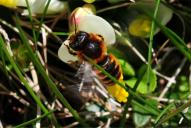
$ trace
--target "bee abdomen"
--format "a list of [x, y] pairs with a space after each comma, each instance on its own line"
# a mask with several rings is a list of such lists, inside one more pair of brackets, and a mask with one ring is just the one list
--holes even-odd
[[[99, 65], [107, 72], [118, 80], [122, 79], [122, 73], [121, 68], [115, 57], [113, 55], [109, 54], [110, 55], [105, 55], [102, 60], [100, 60], [97, 64]], [[108, 84], [108, 86], [110, 85], [114, 85], [115, 83], [108, 77], [100, 71], [96, 70], [96, 73], [101, 81], [107, 86]]]

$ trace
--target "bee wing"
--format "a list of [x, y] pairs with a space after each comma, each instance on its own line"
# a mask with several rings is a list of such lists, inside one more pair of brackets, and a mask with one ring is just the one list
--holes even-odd
[[105, 103], [102, 101], [105, 101], [112, 106], [120, 106], [120, 104], [116, 102], [113, 98], [111, 98], [107, 91], [104, 87], [103, 85], [96, 76], [96, 75], [92, 69], [92, 65], [91, 65], [87, 63], [83, 62], [84, 63], [80, 65], [76, 73], [70, 76], [70, 81], [66, 83], [62, 83], [65, 85], [64, 89], [62, 89], [63, 94], [68, 100], [72, 105], [78, 107], [75, 109], [80, 109], [84, 106], [87, 101], [93, 101], [91, 100], [101, 103]]
[[[92, 85], [92, 83], [90, 82], [87, 83], [86, 81], [82, 81], [81, 78], [83, 77], [76, 75], [76, 73], [70, 73], [72, 74], [67, 74], [67, 78], [63, 79], [59, 87], [59, 89], [63, 95], [75, 109], [80, 110], [91, 97], [90, 93], [93, 92]], [[82, 85], [83, 83], [82, 89], [81, 87], [81, 91], [79, 91], [80, 89], [80, 85]]]
[[78, 70], [75, 76], [77, 78], [81, 80], [80, 84], [78, 85], [79, 91], [83, 91], [81, 90], [86, 91], [84, 90], [88, 91], [91, 91], [93, 88], [94, 82], [93, 77], [94, 79], [95, 75], [92, 69], [92, 65], [88, 64], [87, 62], [83, 61]]
[[[96, 76], [96, 75], [92, 69], [92, 65], [86, 62], [83, 62], [79, 67], [75, 75], [73, 75], [73, 79], [70, 75], [71, 80], [70, 82], [63, 84], [66, 85], [66, 88], [72, 91], [77, 93], [86, 99], [90, 99], [94, 97], [96, 95], [100, 98], [105, 97], [107, 98], [106, 90], [105, 89], [99, 81]], [[98, 85], [99, 83], [99, 87]]]

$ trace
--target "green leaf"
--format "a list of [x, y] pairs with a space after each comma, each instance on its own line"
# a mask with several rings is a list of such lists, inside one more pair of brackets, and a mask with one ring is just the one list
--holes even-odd
[[[150, 71], [150, 79], [148, 84], [147, 81], [147, 73], [144, 74], [143, 78], [140, 83], [137, 89], [137, 91], [143, 94], [147, 94], [153, 92], [155, 90], [157, 83], [157, 79], [156, 74], [152, 71], [154, 70], [147, 70]], [[127, 84], [132, 88], [134, 87], [135, 83], [137, 80], [137, 78], [131, 78], [133, 79], [126, 80]], [[142, 72], [146, 66], [143, 66], [139, 71], [139, 74], [141, 74], [140, 72]]]
[[[148, 112], [147, 112], [139, 106], [135, 104], [133, 104], [133, 109], [138, 112], [145, 113], [143, 114], [148, 114]], [[156, 100], [150, 99], [146, 99], [146, 101], [150, 103], [154, 108], [157, 108], [158, 102]], [[146, 104], [143, 106], [148, 107], [148, 105]]]
[[122, 70], [124, 75], [133, 76], [135, 75], [135, 72], [132, 66], [126, 61], [122, 59], [118, 59], [120, 64], [121, 64]]
[[[157, 102], [158, 101], [149, 99], [148, 101], [148, 99], [144, 101], [148, 102], [146, 104], [140, 103], [136, 101], [132, 100], [132, 103], [133, 109], [135, 112], [139, 112], [139, 113], [147, 115], [152, 115], [150, 114], [155, 115], [159, 115], [160, 112], [155, 111], [158, 109], [157, 106]], [[152, 104], [152, 108], [150, 107]]]
[[[145, 110], [137, 104], [133, 104], [133, 109], [135, 112], [133, 115], [133, 119], [135, 123], [136, 126], [138, 127], [142, 127], [148, 123], [150, 119], [151, 115], [150, 117], [150, 113], [148, 113], [147, 109]], [[156, 100], [152, 100], [150, 99], [146, 101], [150, 102], [155, 108], [157, 108], [157, 102]], [[148, 105], [146, 104], [143, 106], [146, 108], [148, 108]]]
[[150, 116], [142, 114], [136, 112], [135, 114], [134, 112], [133, 119], [134, 121], [136, 126], [138, 127], [142, 127], [148, 123], [150, 119]]
[[187, 77], [185, 76], [180, 76], [179, 88], [180, 92], [184, 92], [189, 91], [189, 82], [187, 81], [189, 81]]

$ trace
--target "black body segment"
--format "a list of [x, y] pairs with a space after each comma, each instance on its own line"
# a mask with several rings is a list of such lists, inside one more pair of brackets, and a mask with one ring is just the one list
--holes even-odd
[[69, 47], [73, 49], [74, 51], [82, 53], [88, 57], [92, 59], [96, 59], [101, 57], [104, 52], [103, 43], [103, 38], [96, 34], [91, 34], [81, 31], [78, 32], [70, 37], [69, 39], [70, 41]]
[[[115, 58], [109, 54], [110, 55], [105, 55], [104, 59], [103, 59], [98, 62], [98, 66], [99, 64], [103, 69], [104, 67], [104, 70], [111, 74], [111, 75], [117, 79], [120, 79], [121, 74], [122, 76], [120, 66], [118, 65]], [[108, 77], [102, 74], [104, 73], [100, 72], [97, 74], [101, 77], [100, 78], [105, 84], [110, 85], [114, 84], [114, 82]]]
[[91, 41], [89, 41], [84, 47], [82, 52], [87, 56], [92, 59], [94, 59], [98, 58], [102, 55], [102, 51], [103, 52], [99, 42]]

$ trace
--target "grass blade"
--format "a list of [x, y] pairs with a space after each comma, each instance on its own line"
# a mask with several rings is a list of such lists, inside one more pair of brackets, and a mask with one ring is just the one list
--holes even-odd
[[[152, 55], [152, 50], [153, 44], [153, 40], [155, 28], [155, 21], [152, 21], [151, 25], [151, 29], [149, 41], [149, 47], [148, 56], [148, 60], [147, 75], [147, 83], [150, 84], [149, 80], [150, 82], [150, 73], [152, 68], [151, 67], [152, 59], [151, 61]], [[153, 19], [156, 19], [158, 10], [159, 9], [160, 1], [161, 0], [157, 0], [155, 9], [153, 17], [155, 18]]]
[[37, 118], [31, 120], [23, 123], [19, 125], [15, 126], [15, 128], [22, 128], [37, 122], [38, 121], [44, 118], [54, 112], [56, 110], [53, 110], [49, 111], [49, 112], [44, 114]]
[[4, 54], [5, 54], [7, 58], [10, 62], [13, 67], [13, 68], [20, 79], [23, 83], [26, 88], [32, 97], [42, 110], [44, 113], [48, 113], [48, 111], [41, 101], [40, 100], [33, 91], [29, 84], [28, 83], [25, 79], [23, 75], [22, 74], [22, 73], [19, 69], [19, 68], [14, 61], [7, 49], [3, 40], [1, 36], [0, 37], [0, 46], [4, 52]]
[[169, 104], [166, 108], [165, 106], [165, 108], [158, 116], [155, 121], [155, 124], [157, 124], [157, 123], [165, 113], [167, 113], [168, 110], [174, 106], [174, 103]]
[[23, 31], [19, 25], [18, 22], [18, 17], [16, 17], [16, 21], [17, 27], [18, 28], [20, 32], [20, 36], [22, 41], [25, 45], [28, 50], [29, 54], [30, 57], [35, 66], [39, 72], [43, 77], [49, 87], [60, 100], [65, 107], [69, 109], [69, 110], [76, 120], [80, 122], [82, 125], [87, 126], [87, 125], [83, 119], [82, 121], [82, 118], [78, 115], [77, 111], [72, 108], [72, 107], [64, 97], [58, 89], [54, 83], [47, 74], [45, 70], [39, 60], [35, 53], [33, 51]]
[[167, 121], [171, 118], [180, 113], [186, 108], [191, 106], [191, 100], [188, 101], [188, 102], [182, 105], [176, 109], [172, 111], [171, 109], [171, 112], [166, 114], [166, 116], [165, 116], [159, 121], [158, 122], [156, 125], [156, 127]]
[[170, 29], [166, 27], [161, 24], [151, 15], [150, 14], [150, 13], [146, 11], [146, 10], [142, 8], [141, 10], [145, 12], [144, 13], [150, 17], [155, 22], [157, 26], [161, 28], [161, 30], [171, 41], [182, 54], [186, 56], [189, 61], [191, 61], [191, 51], [186, 45], [186, 44], [183, 39], [182, 39], [174, 32]]
[[169, 38], [179, 51], [186, 56], [189, 61], [191, 61], [191, 50], [187, 47], [185, 42], [174, 32], [168, 28], [164, 26], [159, 26], [162, 28], [162, 32]]

